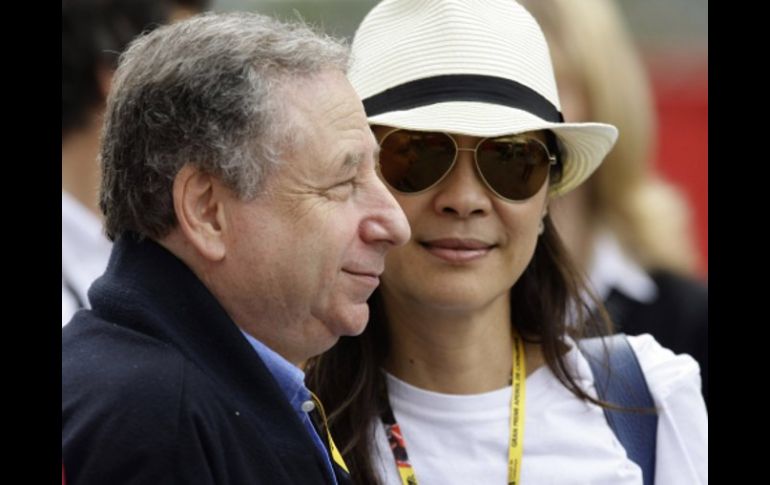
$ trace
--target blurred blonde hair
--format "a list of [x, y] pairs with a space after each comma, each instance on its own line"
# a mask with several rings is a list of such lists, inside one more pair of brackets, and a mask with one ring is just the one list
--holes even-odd
[[557, 72], [566, 72], [577, 85], [572, 87], [581, 95], [585, 108], [585, 120], [609, 123], [620, 129], [618, 142], [594, 175], [587, 181], [590, 201], [591, 223], [609, 227], [618, 238], [628, 254], [647, 270], [664, 269], [691, 275], [695, 270], [696, 252], [690, 225], [691, 216], [686, 201], [675, 187], [656, 177], [650, 164], [655, 144], [656, 121], [651, 90], [644, 67], [618, 7], [613, 0], [519, 0], [536, 19], [545, 33]]

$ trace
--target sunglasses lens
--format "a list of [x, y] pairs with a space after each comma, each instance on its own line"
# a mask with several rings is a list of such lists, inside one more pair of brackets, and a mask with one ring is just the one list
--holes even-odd
[[525, 200], [537, 193], [545, 181], [550, 169], [550, 160], [545, 147], [536, 140], [531, 138], [514, 136], [489, 139], [484, 140], [477, 150], [477, 159], [479, 170], [491, 189], [504, 198], [512, 200]]
[[451, 167], [455, 156], [455, 145], [447, 134], [400, 130], [389, 134], [381, 141], [380, 164], [380, 171], [383, 178], [390, 186], [401, 192], [410, 193], [422, 191], [430, 187], [440, 180]]

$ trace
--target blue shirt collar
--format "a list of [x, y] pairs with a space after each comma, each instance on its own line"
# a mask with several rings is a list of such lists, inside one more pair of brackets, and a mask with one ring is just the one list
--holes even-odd
[[310, 394], [304, 383], [304, 372], [277, 353], [249, 334], [241, 330], [244, 335], [260, 357], [279, 385], [287, 399], [295, 410], [299, 410], [302, 403], [310, 399]]
[[307, 430], [317, 449], [324, 461], [327, 472], [335, 485], [338, 483], [334, 472], [330, 457], [322, 440], [306, 412], [302, 410], [302, 403], [311, 400], [311, 394], [304, 384], [304, 372], [277, 353], [249, 334], [241, 330], [247, 340], [253, 347], [275, 379], [292, 407]]

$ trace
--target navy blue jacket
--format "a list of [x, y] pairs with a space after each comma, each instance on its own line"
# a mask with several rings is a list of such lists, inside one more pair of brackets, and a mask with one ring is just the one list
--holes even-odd
[[[218, 302], [185, 264], [154, 241], [137, 242], [128, 234], [116, 242], [106, 273], [88, 291], [93, 310], [80, 310], [62, 332], [62, 450], [68, 485], [170, 484], [331, 484], [315, 445], [265, 365]], [[339, 485], [350, 484], [348, 475], [334, 465]]]

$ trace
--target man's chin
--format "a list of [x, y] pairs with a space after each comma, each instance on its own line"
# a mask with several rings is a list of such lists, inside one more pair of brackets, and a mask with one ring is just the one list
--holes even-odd
[[361, 334], [365, 329], [369, 319], [369, 308], [367, 303], [352, 304], [345, 312], [337, 318], [334, 324], [330, 327], [335, 335], [339, 337], [344, 336], [356, 336]]

